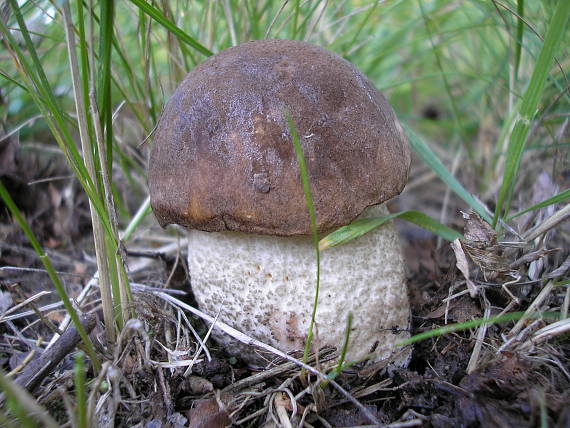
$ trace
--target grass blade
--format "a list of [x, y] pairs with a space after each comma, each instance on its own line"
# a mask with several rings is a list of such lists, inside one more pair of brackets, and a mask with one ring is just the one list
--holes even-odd
[[554, 61], [554, 55], [564, 35], [567, 22], [570, 15], [570, 2], [566, 0], [559, 0], [552, 16], [543, 45], [537, 60], [527, 89], [524, 95], [517, 119], [512, 133], [507, 152], [502, 184], [500, 189], [492, 224], [495, 228], [500, 217], [508, 215], [512, 195], [531, 122], [534, 117], [551, 68]]
[[297, 36], [297, 27], [300, 8], [300, 0], [295, 0], [294, 9], [294, 13], [292, 23], [292, 28], [291, 32], [293, 41]]
[[4, 372], [0, 368], [0, 387], [8, 401], [16, 404], [18, 410], [23, 413], [18, 415], [16, 411], [16, 416], [19, 416], [18, 421], [23, 427], [33, 427], [37, 426], [32, 418], [41, 422], [41, 426], [49, 428], [56, 428], [61, 427], [35, 399], [28, 391], [8, 378]]
[[7, 81], [19, 87], [23, 90], [27, 92], [29, 92], [28, 91], [27, 87], [22, 84], [7, 74], [7, 73], [0, 69], [0, 76], [4, 78]]
[[470, 159], [474, 159], [474, 154], [472, 144], [468, 142], [460, 116], [459, 109], [456, 102], [455, 97], [452, 92], [451, 86], [444, 68], [439, 46], [435, 42], [433, 32], [431, 28], [432, 24], [431, 20], [425, 12], [422, 0], [418, 0], [419, 9], [421, 13], [431, 46], [441, 78], [449, 100], [454, 121], [457, 131], [459, 134], [463, 145], [467, 151]]
[[[84, 75], [80, 76], [75, 46], [75, 35], [72, 22], [70, 5], [66, 2], [63, 6], [64, 27], [66, 36], [74, 97], [81, 146], [86, 168], [90, 177], [97, 181], [97, 170], [101, 169], [99, 165], [95, 166], [93, 144], [94, 135], [89, 126], [94, 124], [96, 129], [101, 129], [101, 124], [88, 120], [89, 98], [84, 99], [84, 82], [89, 81], [89, 77]], [[99, 286], [102, 302], [105, 329], [109, 342], [113, 343], [115, 338], [114, 315], [114, 305], [110, 294], [111, 285], [109, 281], [108, 263], [105, 250], [104, 239], [104, 231], [100, 216], [95, 211], [93, 203], [90, 199], [89, 203], [97, 265], [100, 275]]]
[[341, 227], [324, 238], [320, 241], [319, 246], [320, 250], [322, 251], [332, 247], [344, 244], [365, 234], [393, 219], [400, 218], [415, 224], [449, 241], [463, 238], [462, 234], [440, 223], [428, 215], [418, 211], [410, 210], [374, 218], [366, 218], [357, 220], [346, 226]]
[[101, 162], [105, 162], [110, 175], [112, 172], [112, 149], [113, 137], [112, 114], [111, 81], [111, 61], [114, 19], [114, 0], [105, 0], [100, 2], [100, 34], [99, 57], [99, 78], [97, 94], [97, 104], [100, 112], [102, 128], [105, 130], [106, 159], [101, 158]]
[[524, 32], [524, 11], [525, 9], [524, 4], [524, 0], [517, 0], [517, 16], [518, 14], [517, 26], [515, 52], [514, 77], [514, 81], [517, 82], [520, 64], [522, 53], [522, 47]]
[[471, 193], [466, 190], [460, 182], [456, 179], [435, 154], [409, 127], [403, 124], [405, 130], [411, 147], [430, 168], [462, 199], [484, 219], [489, 223], [493, 220], [484, 207]]
[[223, 0], [222, 4], [225, 18], [230, 35], [231, 41], [232, 46], [236, 46], [238, 43], [238, 39], [236, 35], [236, 31], [235, 26], [234, 17], [232, 13], [232, 8], [228, 0]]
[[[56, 100], [49, 83], [45, 86], [37, 74], [44, 74], [41, 63], [34, 63], [33, 67], [28, 60], [28, 56], [37, 57], [37, 53], [32, 43], [24, 20], [17, 4], [13, 3], [12, 8], [20, 26], [21, 33], [27, 35], [25, 39], [27, 48], [33, 54], [25, 55], [18, 43], [13, 37], [11, 33], [0, 18], [0, 31], [5, 38], [8, 46], [12, 49], [11, 53], [15, 61], [19, 63], [19, 71], [25, 82], [29, 93], [42, 114], [61, 150], [80, 183], [94, 205], [104, 224], [106, 230], [110, 230], [109, 222], [103, 207], [97, 195], [96, 189], [79, 154], [67, 125], [65, 115]], [[40, 66], [40, 70], [35, 69]]]
[[566, 190], [556, 195], [541, 202], [519, 212], [515, 214], [508, 218], [509, 221], [526, 213], [549, 206], [555, 204], [564, 202], [570, 199], [570, 189], [566, 189]]
[[213, 53], [191, 37], [170, 20], [158, 9], [143, 0], [130, 0], [132, 3], [157, 22], [169, 31], [174, 34], [182, 41], [189, 45], [201, 53], [207, 56], [213, 55]]
[[[337, 366], [327, 375], [327, 380], [334, 380], [342, 371], [346, 367], [345, 363], [350, 341], [350, 333], [352, 330], [353, 317], [353, 313], [349, 312], [348, 314], [345, 332], [345, 336], [338, 362]], [[325, 386], [330, 382], [325, 381], [321, 384], [321, 388]]]
[[[494, 316], [487, 318], [477, 319], [461, 323], [452, 324], [439, 328], [429, 330], [413, 336], [399, 343], [398, 346], [404, 346], [434, 337], [458, 331], [461, 331], [478, 327], [485, 324], [497, 324], [521, 319], [525, 314], [525, 312], [513, 312], [502, 315]], [[559, 319], [561, 314], [557, 313], [547, 312], [540, 313], [536, 312], [531, 314], [527, 314], [528, 317], [535, 319], [542, 318]]]
[[299, 165], [300, 173], [308, 211], [310, 219], [310, 224], [314, 246], [315, 246], [317, 270], [316, 284], [314, 301], [312, 314], [304, 350], [303, 362], [307, 362], [313, 338], [313, 333], [318, 303], [320, 284], [320, 252], [315, 210], [311, 193], [309, 179], [303, 149], [300, 143], [296, 126], [289, 112], [286, 112], [287, 121], [292, 140]]
[[87, 419], [87, 402], [86, 379], [86, 370], [83, 352], [78, 352], [75, 358], [74, 371], [74, 378], [76, 402], [77, 420], [77, 428], [88, 428]]

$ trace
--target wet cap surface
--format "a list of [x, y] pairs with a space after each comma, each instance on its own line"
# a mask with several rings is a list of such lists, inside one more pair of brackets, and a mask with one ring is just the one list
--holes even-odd
[[326, 232], [351, 222], [368, 206], [386, 201], [402, 191], [408, 178], [410, 155], [407, 141], [391, 107], [368, 79], [348, 62], [323, 48], [299, 41], [269, 40], [250, 42], [225, 50], [203, 62], [188, 74], [167, 103], [154, 135], [149, 164], [149, 186], [153, 210], [161, 225], [175, 223], [186, 227], [208, 231], [228, 230], [285, 236], [310, 234], [310, 224], [297, 161], [285, 114], [288, 110], [296, 125], [307, 165], [319, 232]]

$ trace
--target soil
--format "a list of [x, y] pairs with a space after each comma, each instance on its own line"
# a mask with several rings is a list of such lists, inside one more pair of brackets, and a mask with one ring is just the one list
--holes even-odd
[[[187, 324], [179, 312], [149, 292], [136, 292], [136, 306], [139, 324], [132, 323], [114, 355], [105, 354], [101, 322], [91, 335], [110, 364], [104, 376], [89, 369], [91, 399], [102, 402], [94, 418], [96, 426], [114, 426], [218, 428], [232, 424], [243, 426], [277, 426], [284, 413], [294, 427], [303, 419], [309, 426], [338, 427], [373, 425], [367, 413], [373, 415], [380, 423], [394, 427], [570, 427], [570, 342], [566, 333], [539, 343], [532, 340], [533, 334], [552, 320], [530, 318], [516, 335], [511, 332], [517, 320], [488, 326], [474, 368], [468, 372], [480, 329], [471, 328], [433, 337], [414, 343], [412, 359], [407, 369], [396, 369], [385, 365], [351, 366], [335, 379], [361, 406], [357, 406], [331, 385], [322, 386], [313, 375], [302, 379], [300, 370], [289, 362], [274, 360], [269, 368], [252, 367], [208, 343], [211, 360], [202, 356], [194, 363], [190, 375], [184, 375], [188, 365], [177, 367], [175, 363], [185, 362], [197, 350], [190, 324], [201, 338], [207, 334], [208, 326], [189, 314]], [[448, 208], [454, 228], [484, 235], [481, 240], [465, 242], [462, 248], [470, 259], [471, 279], [479, 290], [475, 296], [468, 294], [465, 278], [456, 267], [456, 255], [449, 245], [412, 226], [400, 226], [409, 277], [408, 282], [413, 317], [412, 334], [501, 313], [507, 306], [509, 312], [526, 310], [546, 284], [539, 279], [560, 267], [569, 254], [567, 224], [552, 233], [546, 246], [556, 252], [543, 252], [516, 264], [512, 264], [532, 251], [502, 246], [483, 228], [478, 229], [474, 213], [466, 221], [460, 213], [461, 203], [452, 200]], [[0, 147], [0, 177], [20, 207], [63, 278], [69, 294], [75, 299], [96, 270], [90, 233], [89, 212], [85, 196], [69, 178], [28, 185], [36, 179], [70, 175], [62, 160], [23, 153], [16, 143], [3, 143]], [[18, 368], [30, 352], [41, 353], [54, 328], [65, 316], [61, 308], [40, 313], [37, 308], [58, 300], [38, 258], [5, 207], [0, 204], [0, 312], [43, 291], [51, 291], [21, 309], [37, 311], [28, 316], [0, 323], [0, 364], [5, 372]], [[167, 283], [171, 290], [191, 290], [182, 253], [142, 252], [129, 248], [130, 260], [150, 260], [147, 268], [131, 275], [132, 282], [159, 287]], [[74, 353], [70, 353], [31, 393], [61, 424], [69, 420], [69, 402], [74, 400], [72, 374]], [[446, 190], [434, 180], [405, 193], [392, 208], [424, 207], [423, 211], [437, 218], [439, 208], [428, 197]], [[566, 293], [566, 287], [555, 287], [541, 305], [542, 312], [560, 312]], [[510, 295], [502, 286], [513, 272], [527, 279], [509, 287]], [[85, 303], [83, 309], [100, 315], [96, 295]], [[322, 350], [313, 366], [326, 370], [328, 350]], [[541, 259], [540, 275], [530, 272], [531, 264]], [[511, 266], [509, 271], [488, 269], [491, 264]], [[177, 296], [190, 305], [194, 303], [191, 295]], [[472, 262], [475, 249], [481, 256], [479, 264]], [[520, 199], [532, 200], [534, 189]], [[550, 181], [560, 183], [560, 176], [550, 177]], [[160, 234], [158, 227], [150, 225], [151, 230]], [[565, 271], [555, 279], [564, 279]]]

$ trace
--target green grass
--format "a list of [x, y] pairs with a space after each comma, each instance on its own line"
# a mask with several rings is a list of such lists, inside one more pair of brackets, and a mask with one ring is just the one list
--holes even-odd
[[496, 226], [499, 218], [508, 216], [520, 165], [526, 142], [527, 136], [536, 113], [538, 104], [543, 94], [546, 82], [554, 62], [554, 56], [563, 37], [570, 14], [570, 2], [564, 1], [559, 1], [549, 24], [545, 39], [533, 69], [529, 83], [522, 100], [511, 136], [508, 147], [502, 185], [498, 197], [492, 226]]
[[[39, 426], [50, 428], [56, 428], [60, 426], [49, 414], [46, 410], [39, 405], [35, 399], [29, 392], [19, 385], [15, 383], [0, 369], [0, 388], [7, 402], [0, 411], [0, 419], [7, 423], [7, 426], [23, 426], [27, 428], [34, 428]], [[15, 417], [18, 424], [13, 424]]]
[[509, 322], [519, 320], [524, 316], [533, 319], [544, 319], [557, 320], [561, 317], [559, 313], [534, 313], [531, 315], [526, 314], [523, 312], [512, 312], [507, 314], [473, 320], [455, 324], [450, 324], [443, 327], [425, 331], [425, 332], [415, 335], [399, 343], [400, 346], [406, 346], [430, 338], [459, 331], [463, 331], [475, 328], [484, 325], [490, 325]]
[[75, 355], [74, 374], [74, 379], [76, 402], [76, 420], [77, 428], [88, 428], [87, 413], [87, 400], [86, 377], [85, 357], [83, 353], [80, 352]]
[[402, 219], [419, 226], [449, 241], [463, 238], [462, 234], [440, 223], [424, 213], [414, 210], [399, 212], [376, 218], [366, 218], [356, 220], [349, 225], [341, 227], [328, 235], [319, 242], [319, 246], [320, 250], [325, 250], [329, 248], [343, 244], [359, 237], [367, 233], [393, 219]]

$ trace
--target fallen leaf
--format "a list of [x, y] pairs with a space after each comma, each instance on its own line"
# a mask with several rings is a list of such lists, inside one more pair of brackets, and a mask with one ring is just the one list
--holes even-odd
[[214, 390], [212, 383], [206, 379], [198, 376], [190, 376], [188, 379], [188, 385], [191, 393], [193, 394], [200, 395], [205, 394]]
[[497, 244], [496, 233], [494, 229], [474, 211], [470, 211], [469, 213], [462, 212], [464, 219], [466, 219], [466, 224], [464, 230], [464, 236], [467, 242], [471, 245], [480, 248], [485, 248]]
[[47, 318], [56, 323], [61, 323], [59, 322], [63, 321], [64, 317], [63, 313], [59, 311], [52, 311], [54, 312], [50, 312], [47, 314]]
[[426, 319], [437, 319], [443, 317], [447, 309], [448, 312], [448, 318], [457, 322], [464, 322], [481, 316], [481, 311], [473, 301], [465, 296], [461, 296], [460, 298], [454, 299], [447, 305], [445, 303], [425, 316]]
[[213, 399], [194, 401], [194, 407], [188, 412], [189, 426], [191, 428], [224, 428], [232, 424], [228, 414], [225, 409], [221, 408], [216, 398], [211, 398]]
[[484, 272], [511, 273], [512, 271], [507, 260], [502, 254], [502, 247], [497, 244], [497, 236], [495, 230], [475, 212], [472, 211], [468, 213], [463, 213], [463, 217], [467, 220], [464, 230], [465, 240], [461, 241], [464, 253]]
[[471, 297], [475, 297], [477, 294], [477, 289], [470, 277], [469, 269], [469, 265], [460, 240], [456, 239], [450, 244], [455, 254], [456, 258], [456, 266], [461, 272], [465, 278]]
[[[278, 393], [275, 399], [275, 405], [278, 406], [284, 407], [287, 411], [292, 412], [294, 411], [293, 406], [290, 398], [289, 395], [283, 392], [279, 392], [281, 393]], [[297, 403], [296, 407], [298, 415], [303, 413], [305, 408], [301, 405]]]

